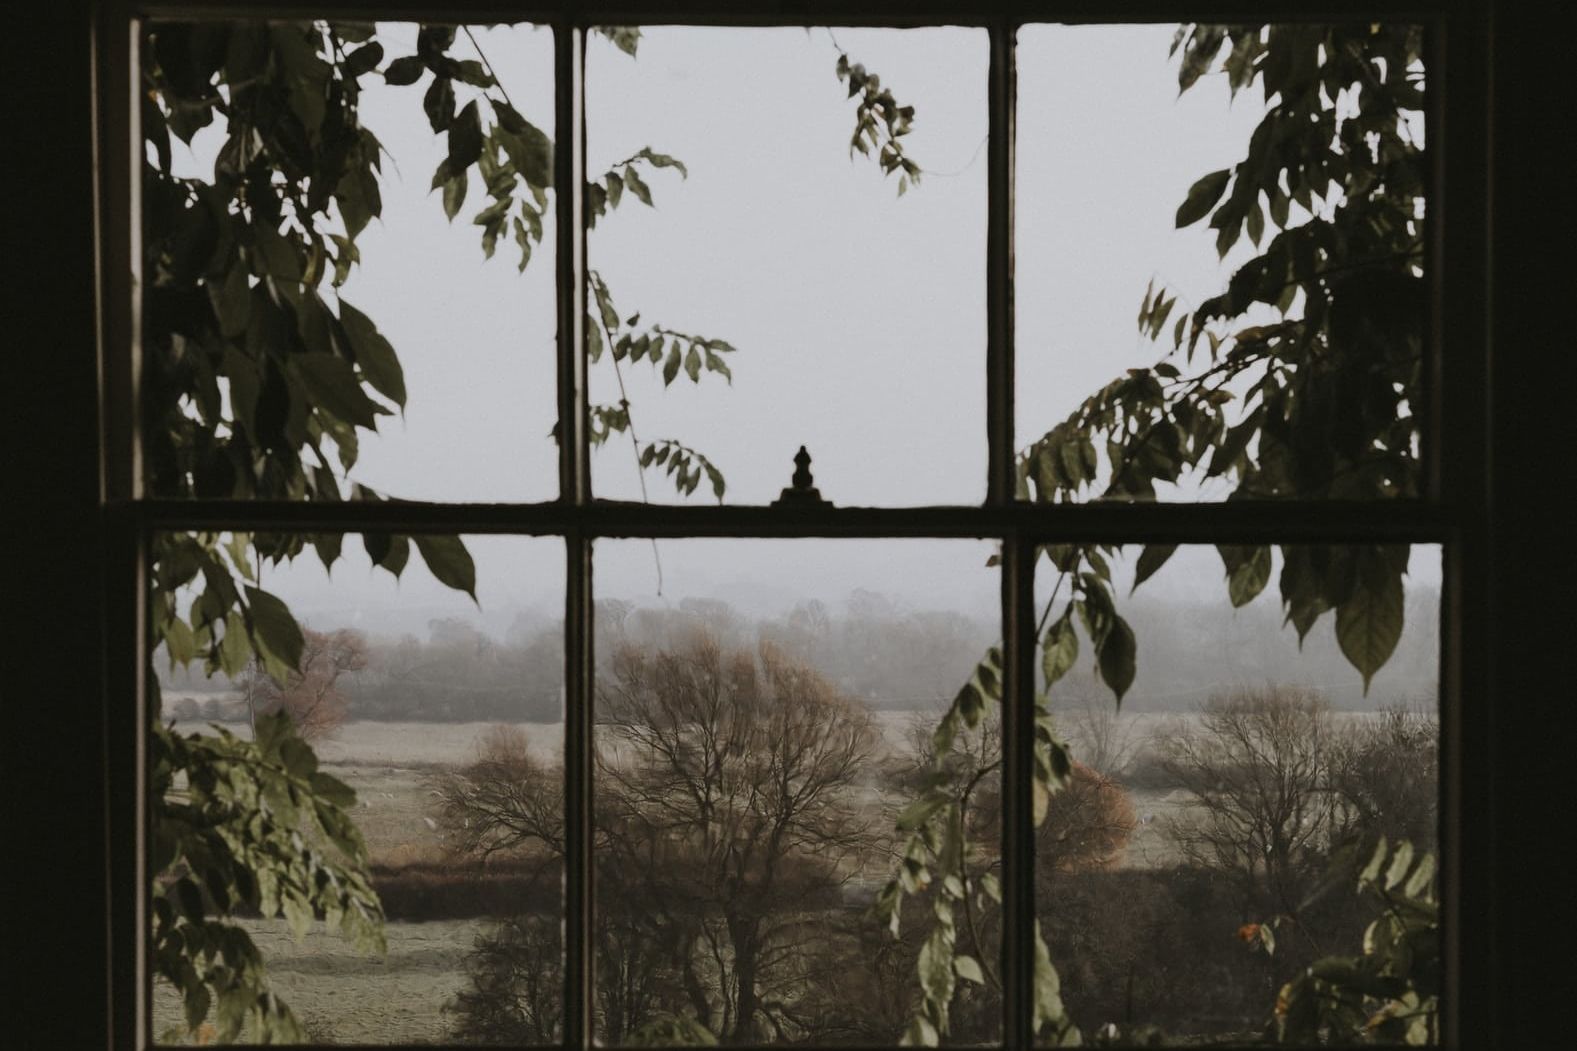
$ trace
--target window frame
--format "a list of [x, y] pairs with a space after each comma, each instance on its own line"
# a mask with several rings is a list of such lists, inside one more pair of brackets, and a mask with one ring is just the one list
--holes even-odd
[[[1029, 804], [1035, 655], [1033, 574], [1038, 546], [1048, 542], [1178, 543], [1391, 542], [1438, 543], [1444, 554], [1441, 624], [1441, 829], [1443, 930], [1448, 966], [1443, 1004], [1445, 1045], [1484, 1038], [1493, 1019], [1462, 993], [1482, 982], [1488, 932], [1461, 923], [1465, 902], [1480, 901], [1489, 882], [1490, 853], [1471, 850], [1489, 804], [1462, 791], [1466, 773], [1485, 773], [1483, 756], [1466, 745], [1489, 724], [1485, 635], [1490, 558], [1487, 381], [1488, 190], [1477, 131], [1488, 123], [1488, 103], [1472, 86], [1488, 81], [1484, 12], [1460, 0], [1402, 4], [1326, 0], [1317, 10], [1225, 0], [1202, 5], [1145, 0], [973, 3], [966, 18], [953, 3], [856, 0], [850, 3], [701, 0], [550, 3], [473, 0], [456, 9], [354, 0], [241, 4], [166, 2], [96, 4], [95, 65], [101, 509], [106, 578], [104, 613], [106, 699], [136, 696], [135, 705], [106, 704], [109, 852], [111, 1041], [138, 1048], [150, 1042], [146, 931], [145, 614], [148, 538], [171, 529], [391, 530], [559, 536], [566, 543], [566, 908], [572, 925], [566, 943], [565, 1048], [591, 1047], [591, 910], [592, 544], [603, 537], [986, 537], [1002, 542], [1004, 824], [1003, 869], [1006, 991], [1002, 1045], [1031, 1046], [1033, 865]], [[138, 176], [141, 162], [134, 71], [139, 18], [239, 16], [417, 18], [424, 12], [446, 21], [498, 19], [550, 25], [555, 35], [555, 143], [555, 184], [576, 189], [555, 195], [559, 413], [562, 422], [559, 499], [537, 504], [398, 503], [334, 504], [156, 499], [143, 493], [138, 448]], [[1014, 500], [1013, 32], [1025, 22], [1332, 21], [1345, 18], [1420, 22], [1428, 27], [1430, 86], [1426, 123], [1432, 188], [1427, 227], [1431, 307], [1425, 343], [1430, 400], [1422, 423], [1424, 494], [1414, 500], [1031, 505]], [[624, 22], [708, 25], [973, 25], [990, 32], [987, 253], [988, 495], [984, 505], [916, 508], [651, 506], [594, 499], [590, 491], [584, 342], [586, 234], [581, 196], [585, 173], [584, 46], [588, 26]]]

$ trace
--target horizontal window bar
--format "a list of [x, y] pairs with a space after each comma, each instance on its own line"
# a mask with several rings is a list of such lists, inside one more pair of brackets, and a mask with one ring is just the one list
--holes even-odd
[[395, 502], [295, 503], [231, 501], [147, 501], [130, 505], [144, 530], [229, 530], [312, 532], [365, 530], [558, 535], [577, 530], [594, 537], [994, 537], [1021, 530], [1037, 538], [1071, 541], [1158, 542], [1450, 542], [1457, 531], [1456, 516], [1445, 506], [1408, 501], [1290, 503], [1240, 501], [1220, 504], [1104, 503], [991, 507], [864, 508], [860, 507], [796, 508], [717, 506], [668, 506], [596, 501], [578, 508], [563, 504], [436, 504]]
[[587, 25], [618, 24], [798, 25], [872, 26], [983, 25], [995, 22], [1120, 22], [1421, 21], [1469, 10], [1467, 0], [1449, 0], [1363, 3], [1356, 0], [1323, 0], [1313, 5], [1258, 3], [1253, 0], [1206, 0], [1194, 3], [1168, 3], [1163, 0], [1065, 0], [1059, 4], [1026, 0], [973, 0], [967, 3], [942, 0], [585, 0], [557, 4], [540, 0], [468, 0], [454, 4], [341, 0], [227, 4], [209, 0], [162, 0], [126, 6], [134, 16], [170, 18], [327, 18], [461, 22], [524, 21], [546, 23], [561, 19]]

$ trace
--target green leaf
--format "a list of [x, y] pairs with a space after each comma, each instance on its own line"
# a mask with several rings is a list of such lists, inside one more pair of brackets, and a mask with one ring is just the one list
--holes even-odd
[[1136, 564], [1135, 578], [1130, 593], [1152, 576], [1167, 562], [1177, 549], [1178, 544], [1147, 544], [1142, 550]]
[[1436, 859], [1434, 854], [1425, 852], [1419, 857], [1418, 864], [1404, 886], [1404, 893], [1410, 897], [1423, 899], [1430, 889], [1436, 868]]
[[1113, 614], [1110, 628], [1099, 644], [1097, 657], [1099, 670], [1103, 680], [1115, 693], [1119, 703], [1132, 684], [1136, 674], [1136, 639], [1129, 625], [1121, 616]]
[[232, 610], [224, 618], [225, 629], [219, 646], [218, 659], [219, 667], [226, 677], [234, 678], [242, 672], [252, 654], [251, 644], [247, 636], [245, 622], [240, 612]]
[[216, 302], [221, 334], [227, 339], [237, 339], [245, 333], [250, 317], [251, 286], [246, 267], [236, 264], [229, 271], [222, 286]]
[[374, 70], [383, 57], [383, 46], [374, 40], [346, 54], [344, 65], [345, 71], [354, 77], [359, 77]]
[[1341, 651], [1362, 676], [1366, 696], [1372, 678], [1393, 652], [1402, 634], [1404, 619], [1404, 595], [1400, 573], [1369, 574], [1359, 581], [1351, 596], [1336, 608], [1336, 634]]
[[424, 95], [423, 106], [429, 120], [430, 126], [435, 133], [446, 131], [454, 118], [455, 97], [451, 78], [441, 75], [436, 77]]
[[953, 964], [954, 970], [958, 977], [977, 984], [985, 985], [985, 978], [979, 963], [971, 956], [964, 954], [959, 954], [954, 957]]
[[288, 675], [299, 667], [304, 641], [300, 627], [284, 602], [272, 594], [247, 584], [245, 591], [249, 607], [252, 635], [271, 675], [282, 684]]
[[638, 152], [637, 156], [645, 159], [655, 168], [674, 168], [681, 174], [682, 178], [688, 178], [688, 171], [685, 164], [672, 156], [655, 152], [649, 147], [645, 147]]
[[627, 188], [640, 200], [648, 206], [653, 206], [652, 196], [649, 188], [641, 178], [635, 168], [631, 166], [625, 168], [623, 177]]
[[1272, 560], [1271, 549], [1266, 545], [1217, 545], [1227, 571], [1229, 599], [1234, 608], [1241, 607], [1254, 599], [1266, 586], [1271, 576]]
[[512, 162], [529, 183], [544, 188], [553, 186], [553, 144], [550, 138], [505, 102], [494, 100], [493, 105], [499, 121], [499, 139]]
[[481, 154], [482, 134], [477, 103], [474, 99], [464, 106], [449, 126], [447, 139], [448, 147], [447, 159], [451, 172], [458, 176], [463, 176], [467, 168], [478, 160]]
[[424, 62], [418, 56], [406, 56], [392, 61], [385, 69], [384, 77], [387, 84], [397, 86], [406, 86], [417, 82], [426, 70]]
[[689, 348], [684, 361], [684, 369], [689, 378], [694, 382], [698, 382], [702, 363], [701, 357], [693, 343]]
[[380, 408], [364, 393], [352, 366], [342, 358], [329, 354], [297, 354], [287, 359], [290, 372], [299, 381], [310, 405], [344, 422], [369, 429], [375, 429], [375, 418]]
[[410, 544], [406, 536], [369, 531], [363, 535], [363, 545], [372, 563], [385, 569], [398, 579], [408, 561]]
[[676, 340], [669, 348], [667, 359], [664, 363], [662, 370], [662, 374], [665, 386], [670, 385], [677, 375], [681, 362], [678, 342]]
[[356, 361], [368, 383], [378, 392], [403, 407], [406, 401], [406, 390], [403, 377], [403, 369], [393, 348], [377, 330], [369, 317], [341, 298], [340, 303], [340, 321], [346, 332]]
[[1065, 675], [1077, 661], [1079, 646], [1077, 633], [1071, 618], [1072, 603], [1060, 618], [1049, 627], [1042, 643], [1042, 668], [1047, 689]]
[[468, 191], [469, 177], [465, 171], [444, 181], [443, 186], [442, 202], [444, 213], [451, 222], [462, 208]]
[[1411, 843], [1405, 840], [1396, 847], [1394, 852], [1384, 880], [1384, 886], [1386, 890], [1391, 890], [1397, 887], [1407, 875], [1413, 860], [1414, 850]]
[[1192, 224], [1205, 217], [1219, 200], [1231, 179], [1231, 169], [1223, 169], [1203, 176], [1191, 186], [1183, 203], [1178, 209], [1176, 215], [1176, 227], [1182, 228]]
[[897, 818], [896, 829], [901, 832], [913, 832], [925, 826], [938, 811], [949, 804], [951, 798], [944, 793], [937, 792], [928, 794], [908, 804]]
[[178, 617], [171, 617], [164, 627], [164, 641], [172, 667], [177, 665], [186, 666], [196, 655], [196, 639], [189, 625]]
[[475, 567], [471, 556], [460, 537], [452, 535], [417, 534], [412, 538], [429, 569], [440, 582], [456, 590], [464, 591], [475, 601]]
[[1261, 209], [1257, 201], [1250, 204], [1246, 219], [1246, 232], [1251, 242], [1258, 248], [1264, 233], [1264, 217]]

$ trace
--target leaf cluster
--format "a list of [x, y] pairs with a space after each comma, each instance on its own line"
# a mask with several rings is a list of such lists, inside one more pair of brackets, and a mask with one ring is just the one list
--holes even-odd
[[856, 150], [867, 157], [875, 149], [877, 162], [884, 175], [899, 172], [898, 195], [902, 196], [912, 186], [919, 185], [922, 168], [905, 153], [902, 138], [912, 132], [915, 107], [899, 105], [889, 88], [883, 87], [879, 76], [859, 63], [851, 63], [848, 55], [841, 51], [835, 67], [839, 82], [847, 82], [849, 99], [858, 97], [854, 129], [849, 148], [851, 157]]
[[[1305, 973], [1282, 987], [1276, 1001], [1272, 1029], [1280, 1042], [1307, 1045], [1326, 1043], [1436, 1044], [1440, 1038], [1440, 997], [1442, 971], [1435, 855], [1417, 850], [1406, 840], [1391, 847], [1382, 836], [1355, 880], [1358, 893], [1380, 905], [1381, 913], [1366, 929], [1360, 955], [1326, 957], [1314, 963]], [[1349, 848], [1332, 868], [1334, 876], [1350, 878], [1357, 852]]]
[[281, 712], [259, 718], [255, 742], [228, 733], [182, 735], [158, 725], [148, 742], [152, 814], [149, 863], [156, 875], [151, 898], [151, 955], [155, 972], [181, 992], [188, 1031], [196, 1032], [212, 1010], [219, 1041], [296, 1041], [305, 1035], [287, 1006], [268, 990], [261, 954], [244, 930], [225, 919], [239, 911], [286, 919], [299, 940], [316, 918], [324, 920], [365, 951], [384, 952], [381, 906], [366, 876], [366, 849], [349, 813], [356, 796], [348, 786], [319, 770], [313, 750], [295, 734], [290, 717]]
[[[932, 735], [932, 759], [916, 796], [898, 815], [896, 829], [905, 835], [895, 876], [883, 887], [873, 908], [874, 916], [897, 938], [905, 897], [929, 900], [931, 924], [916, 963], [921, 1003], [901, 1041], [909, 1046], [937, 1046], [948, 1032], [959, 981], [1000, 987], [1000, 980], [983, 961], [984, 946], [974, 932], [973, 911], [1000, 907], [1001, 889], [997, 876], [981, 863], [988, 846], [969, 836], [971, 798], [999, 768], [999, 761], [982, 764], [962, 761], [970, 739], [980, 737], [987, 711], [1002, 704], [1001, 651], [993, 646], [957, 694]], [[1072, 757], [1056, 733], [1042, 696], [1036, 706], [1035, 760], [1037, 793], [1034, 820], [1037, 826], [1044, 820], [1048, 796], [1068, 785], [1072, 772]], [[1037, 925], [1035, 939], [1035, 1024], [1056, 1046], [1078, 1043], [1078, 1034], [1060, 999], [1060, 983]], [[969, 938], [961, 948], [958, 942], [962, 925]]]

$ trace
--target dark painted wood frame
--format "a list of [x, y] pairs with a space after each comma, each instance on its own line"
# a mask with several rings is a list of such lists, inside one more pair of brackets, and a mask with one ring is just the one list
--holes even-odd
[[[1570, 377], [1570, 328], [1557, 321], [1565, 290], [1538, 246], [1571, 244], [1571, 209], [1552, 209], [1546, 144], [1570, 123], [1570, 88], [1557, 82], [1566, 34], [1527, 3], [1202, 2], [931, 2], [773, 3], [756, 0], [553, 4], [479, 0], [442, 8], [443, 17], [552, 23], [559, 83], [578, 86], [585, 26], [606, 23], [980, 25], [992, 33], [988, 237], [988, 502], [980, 507], [901, 510], [650, 507], [590, 500], [583, 426], [584, 238], [578, 193], [559, 195], [560, 411], [578, 437], [563, 447], [560, 500], [547, 505], [352, 505], [188, 504], [144, 499], [136, 483], [136, 132], [131, 43], [137, 17], [260, 14], [413, 17], [435, 4], [150, 4], [66, 0], [16, 22], [8, 80], [14, 80], [12, 153], [27, 180], [7, 256], [12, 288], [27, 291], [12, 311], [12, 383], [4, 393], [14, 455], [5, 516], [10, 546], [4, 595], [20, 617], [8, 640], [6, 721], [19, 759], [6, 762], [21, 812], [7, 817], [8, 840], [24, 844], [13, 903], [43, 895], [55, 908], [23, 909], [18, 940], [32, 960], [17, 996], [26, 1046], [144, 1046], [146, 999], [140, 933], [144, 928], [141, 653], [146, 536], [157, 529], [258, 526], [325, 529], [389, 528], [563, 535], [568, 549], [566, 669], [571, 691], [566, 733], [571, 916], [565, 1047], [589, 1047], [589, 798], [591, 541], [598, 536], [986, 536], [1004, 541], [1003, 618], [1008, 660], [1005, 785], [1010, 827], [1026, 825], [1029, 710], [1019, 699], [1033, 679], [1033, 549], [1046, 538], [1124, 541], [1409, 541], [1443, 543], [1447, 565], [1442, 617], [1444, 885], [1450, 976], [1446, 1041], [1454, 1047], [1535, 1046], [1552, 1033], [1562, 1006], [1554, 979], [1570, 971], [1544, 915], [1570, 881], [1537, 861], [1555, 856], [1546, 813], [1559, 776], [1564, 616], [1549, 589], [1572, 556], [1557, 542], [1554, 503], [1570, 476], [1565, 418], [1549, 401]], [[1431, 264], [1434, 285], [1425, 499], [1393, 504], [1094, 505], [1034, 508], [1012, 503], [1012, 30], [1023, 21], [1340, 20], [1418, 20], [1430, 26]], [[1028, 1047], [1029, 836], [1006, 836], [1007, 995], [1005, 1045]], [[558, 185], [581, 186], [584, 150], [578, 91], [561, 92], [556, 113]], [[30, 669], [49, 674], [28, 692]]]

